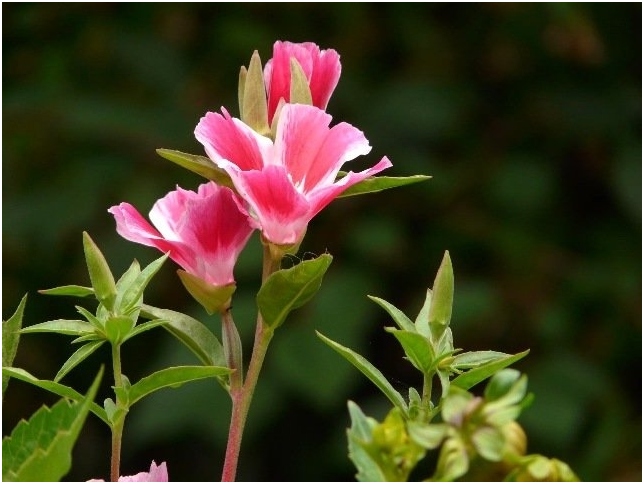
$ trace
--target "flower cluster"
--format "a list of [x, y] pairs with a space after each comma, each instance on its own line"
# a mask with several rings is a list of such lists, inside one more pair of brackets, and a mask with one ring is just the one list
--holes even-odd
[[204, 296], [219, 288], [234, 285], [233, 267], [254, 228], [261, 232], [263, 242], [279, 248], [283, 253], [297, 248], [304, 237], [309, 222], [326, 206], [350, 187], [390, 167], [392, 163], [385, 157], [373, 167], [359, 172], [339, 173], [345, 163], [369, 152], [371, 148], [363, 133], [352, 125], [342, 122], [331, 126], [332, 118], [325, 110], [339, 79], [341, 67], [338, 53], [332, 49], [322, 50], [313, 43], [278, 42], [274, 44], [272, 57], [262, 70], [258, 54], [254, 55], [248, 69], [242, 68], [240, 79], [240, 118], [232, 117], [223, 106], [220, 113], [208, 112], [196, 126], [195, 137], [203, 146], [210, 161], [230, 178], [230, 189], [211, 181], [200, 186], [196, 192], [178, 188], [155, 203], [149, 215], [152, 226], [128, 202], [109, 208], [116, 220], [118, 233], [128, 240], [153, 247], [167, 253], [186, 272], [180, 272], [181, 280], [192, 295], [210, 311], [227, 309], [228, 300], [222, 307], [209, 305]]

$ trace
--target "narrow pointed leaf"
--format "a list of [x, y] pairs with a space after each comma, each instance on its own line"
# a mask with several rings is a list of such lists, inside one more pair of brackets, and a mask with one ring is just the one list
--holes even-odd
[[432, 291], [432, 301], [428, 317], [429, 324], [434, 340], [438, 340], [450, 323], [452, 311], [454, 287], [454, 279], [451, 259], [447, 250], [445, 253], [435, 279]]
[[[342, 193], [338, 198], [382, 191], [388, 189], [412, 184], [427, 180], [432, 176], [418, 175], [413, 176], [403, 177], [390, 177], [384, 176], [370, 177], [352, 186]], [[346, 175], [346, 173], [340, 171], [339, 176]]]
[[415, 332], [415, 326], [407, 316], [400, 310], [393, 305], [383, 299], [377, 297], [371, 296], [366, 296], [370, 299], [386, 310], [402, 331], [403, 330], [411, 332]]
[[[140, 264], [135, 259], [127, 270], [119, 279], [116, 283], [117, 293], [115, 304], [116, 308], [121, 308], [125, 307], [124, 298], [129, 294], [129, 290], [141, 273]], [[118, 311], [122, 313], [122, 310]]]
[[309, 82], [300, 64], [295, 58], [291, 58], [290, 69], [291, 67], [290, 103], [295, 104], [295, 103], [300, 104], [312, 105], [313, 103]]
[[[10, 377], [33, 385], [48, 391], [59, 396], [79, 402], [83, 400], [84, 396], [72, 388], [56, 382], [48, 380], [40, 380], [23, 369], [11, 367], [3, 367], [2, 371], [4, 376]], [[107, 424], [109, 424], [105, 410], [94, 402], [89, 408], [93, 413]]]
[[105, 326], [105, 334], [110, 342], [115, 345], [120, 345], [128, 336], [133, 329], [135, 324], [133, 320], [126, 316], [113, 316], [106, 321]]
[[25, 334], [42, 332], [78, 336], [82, 336], [95, 331], [95, 327], [88, 322], [80, 320], [53, 320], [33, 325], [23, 328], [20, 332]]
[[104, 328], [104, 324], [94, 315], [86, 309], [80, 306], [74, 306], [80, 314], [86, 318], [87, 322], [89, 322], [93, 327], [103, 333]]
[[452, 364], [453, 367], [460, 370], [473, 368], [510, 356], [509, 354], [495, 351], [475, 351], [471, 352], [466, 352], [456, 355]]
[[214, 334], [203, 324], [197, 320], [185, 314], [171, 310], [158, 308], [144, 304], [142, 307], [142, 313], [143, 317], [161, 319], [168, 322], [162, 326], [180, 341], [197, 356], [197, 357], [204, 365], [215, 366], [226, 366], [226, 362], [222, 345]]
[[257, 297], [257, 304], [266, 325], [274, 329], [281, 325], [292, 310], [300, 307], [310, 300], [318, 291], [325, 273], [334, 258], [329, 254], [324, 254], [315, 259], [302, 262], [291, 268], [280, 270], [270, 275], [259, 290]]
[[455, 378], [451, 383], [458, 387], [466, 390], [490, 377], [500, 370], [507, 367], [525, 357], [529, 353], [528, 349], [523, 352], [505, 357], [480, 366], [464, 373]]
[[[2, 366], [11, 366], [16, 355], [20, 337], [20, 330], [22, 326], [22, 322], [27, 298], [27, 293], [21, 300], [14, 314], [7, 320], [2, 322]], [[2, 381], [2, 395], [4, 395], [10, 377], [3, 374]]]
[[125, 291], [122, 301], [121, 309], [123, 313], [127, 313], [142, 300], [143, 294], [152, 277], [157, 273], [168, 257], [168, 253], [163, 255], [151, 263], [144, 269], [138, 275], [134, 281]]
[[175, 388], [185, 383], [211, 377], [220, 377], [231, 373], [230, 368], [209, 366], [181, 366], [179, 367], [172, 367], [161, 370], [143, 378], [131, 387], [128, 393], [129, 397], [129, 404], [132, 405], [144, 397], [162, 388], [171, 387]]
[[363, 357], [350, 349], [335, 342], [316, 331], [318, 337], [342, 356], [359, 370], [382, 391], [389, 400], [405, 414], [407, 414], [407, 405], [400, 393], [396, 391], [382, 373], [367, 360]]
[[127, 335], [123, 341], [124, 342], [141, 333], [165, 324], [167, 324], [167, 321], [162, 319], [158, 319], [150, 321], [135, 326], [133, 330]]
[[434, 370], [433, 365], [435, 356], [429, 340], [417, 332], [397, 330], [393, 329], [389, 330], [396, 338], [400, 343], [407, 357], [412, 364], [425, 375], [429, 375]]
[[367, 448], [371, 442], [373, 429], [378, 423], [372, 418], [365, 416], [361, 409], [353, 402], [349, 400], [348, 404], [351, 421], [351, 427], [347, 431], [349, 453], [349, 457], [354, 464], [358, 472], [356, 476], [357, 480], [361, 482], [387, 482], [385, 473], [381, 470], [379, 465], [371, 455]]
[[50, 409], [43, 406], [27, 421], [21, 421], [7, 438], [3, 439], [2, 460], [4, 481], [58, 481], [70, 471], [72, 460], [72, 450], [95, 397], [103, 371], [102, 368], [85, 397], [79, 402], [71, 403], [63, 399]]
[[87, 343], [74, 352], [67, 361], [66, 361], [58, 372], [54, 379], [55, 382], [59, 382], [65, 375], [99, 348], [106, 340], [102, 340], [100, 341], [95, 341]]
[[38, 292], [43, 295], [66, 296], [84, 297], [94, 295], [94, 289], [90, 287], [81, 286], [77, 285], [67, 285], [49, 289], [39, 290]]
[[176, 150], [164, 149], [156, 149], [157, 154], [166, 159], [205, 178], [213, 181], [219, 185], [233, 188], [233, 184], [228, 174], [223, 170], [219, 168], [207, 157], [185, 153]]

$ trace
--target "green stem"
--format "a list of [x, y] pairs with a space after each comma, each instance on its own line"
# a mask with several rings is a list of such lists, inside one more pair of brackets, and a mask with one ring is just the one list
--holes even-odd
[[[266, 326], [260, 312], [258, 312], [253, 350], [245, 379], [241, 387], [236, 388], [231, 384], [232, 412], [225, 458], [222, 475], [222, 482], [231, 482], [235, 480], [242, 438], [251, 402], [266, 354], [269, 345], [274, 333], [273, 329]], [[281, 257], [273, 257], [269, 246], [264, 244], [264, 257], [262, 277], [262, 284], [274, 272], [279, 270]]]
[[[111, 463], [110, 480], [117, 483], [120, 475], [120, 461], [122, 437], [125, 415], [121, 416], [117, 416], [116, 421], [112, 423], [111, 429], [112, 433]], [[115, 387], [120, 389], [123, 385], [123, 381], [121, 371], [120, 345], [112, 344], [112, 358]], [[117, 412], [121, 409], [121, 403], [117, 392], [116, 394], [116, 404]]]
[[431, 400], [433, 373], [431, 374], [424, 374], [423, 385], [422, 402], [424, 407], [428, 409]]

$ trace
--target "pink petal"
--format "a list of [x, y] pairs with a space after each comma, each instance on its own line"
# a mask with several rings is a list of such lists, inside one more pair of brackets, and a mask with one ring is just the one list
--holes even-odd
[[289, 179], [285, 169], [281, 166], [272, 165], [266, 167], [261, 171], [242, 172], [238, 170], [228, 171], [238, 191], [250, 207], [249, 211], [251, 219], [256, 227], [261, 229], [263, 234], [266, 239], [276, 244], [287, 245], [299, 242], [305, 233], [307, 225], [311, 218], [309, 205], [303, 195], [296, 190]]
[[339, 181], [331, 185], [324, 186], [308, 195], [308, 199], [311, 206], [311, 218], [315, 216], [320, 211], [350, 187], [369, 177], [374, 175], [393, 165], [387, 157], [383, 157], [381, 161], [371, 168], [357, 173], [350, 172]]
[[282, 159], [292, 178], [293, 183], [306, 193], [312, 190], [319, 185], [333, 183], [338, 172], [344, 163], [370, 151], [371, 147], [361, 131], [347, 123], [341, 123], [329, 129], [332, 117], [320, 109], [312, 106], [298, 105], [285, 105], [280, 116], [277, 129], [275, 145], [275, 156]]
[[322, 51], [316, 62], [310, 82], [310, 86], [313, 105], [323, 109], [326, 109], [331, 96], [339, 81], [341, 71], [340, 56], [335, 50], [330, 49]]
[[158, 466], [153, 460], [149, 472], [142, 472], [137, 474], [133, 476], [123, 476], [118, 479], [119, 482], [168, 482], [168, 476], [166, 463], [164, 462]]
[[172, 241], [164, 239], [162, 235], [146, 221], [132, 205], [124, 202], [117, 206], [116, 205], [107, 210], [114, 215], [117, 224], [116, 231], [125, 239], [148, 246], [156, 248], [162, 252], [166, 253], [170, 252], [170, 258], [187, 270], [191, 267], [194, 256], [191, 250], [179, 241]]
[[231, 118], [229, 114], [222, 108], [224, 115], [218, 113], [208, 112], [200, 121], [195, 130], [195, 138], [203, 144], [207, 155], [216, 163], [223, 159], [231, 161], [243, 170], [260, 169], [263, 165], [263, 160], [273, 146], [268, 138], [260, 135], [236, 118]]

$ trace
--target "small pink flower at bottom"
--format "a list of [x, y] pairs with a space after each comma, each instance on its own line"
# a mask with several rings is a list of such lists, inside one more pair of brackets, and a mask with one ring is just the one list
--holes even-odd
[[214, 286], [224, 286], [234, 283], [233, 269], [239, 255], [249, 238], [253, 230], [244, 214], [238, 209], [239, 201], [231, 189], [209, 182], [199, 186], [197, 192], [177, 188], [155, 203], [149, 215], [154, 227], [147, 222], [131, 204], [124, 202], [107, 210], [114, 215], [117, 225], [117, 232], [125, 239], [156, 248], [163, 252], [169, 252], [169, 257], [182, 267], [186, 272]]
[[237, 191], [246, 203], [241, 208], [248, 213], [250, 223], [261, 231], [265, 239], [277, 245], [297, 245], [303, 237], [309, 221], [326, 206], [350, 187], [391, 166], [391, 162], [385, 157], [373, 167], [356, 173], [351, 171], [339, 180], [335, 179], [344, 163], [369, 152], [371, 148], [363, 132], [344, 121], [330, 128], [331, 116], [318, 107], [299, 104], [286, 104], [282, 109], [277, 125], [275, 141], [258, 134], [240, 120], [232, 117], [222, 108], [223, 114], [208, 112], [200, 121], [195, 131], [196, 139], [202, 143], [209, 158], [230, 176]]
[[[119, 477], [118, 482], [168, 482], [168, 475], [165, 461], [158, 466], [152, 461], [149, 472], [141, 472], [132, 476], [123, 476]], [[102, 479], [92, 479], [86, 482], [106, 482]]]

